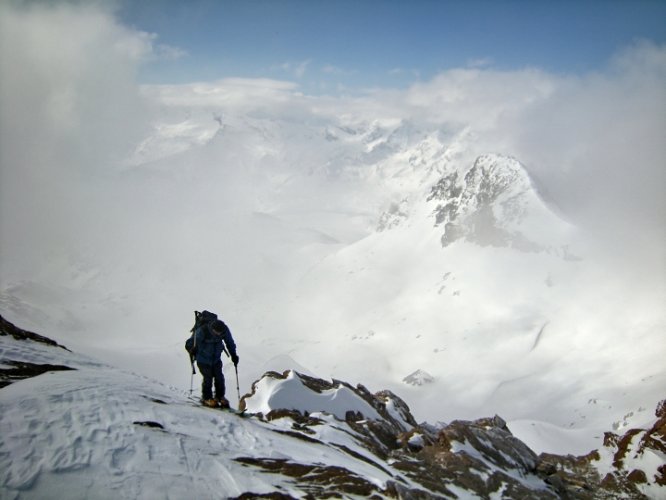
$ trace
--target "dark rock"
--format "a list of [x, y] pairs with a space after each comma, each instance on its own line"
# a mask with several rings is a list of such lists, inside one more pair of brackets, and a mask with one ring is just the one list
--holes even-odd
[[0, 368], [0, 388], [5, 387], [15, 382], [20, 380], [37, 376], [52, 371], [59, 371], [74, 370], [74, 368], [62, 365], [43, 364], [39, 364], [3, 359], [3, 364], [12, 366], [12, 368]]
[[278, 473], [291, 478], [295, 484], [313, 498], [321, 498], [340, 497], [344, 495], [352, 495], [364, 497], [368, 497], [373, 494], [381, 492], [377, 486], [351, 471], [342, 467], [319, 464], [302, 464], [283, 459], [244, 457], [237, 457], [236, 461], [245, 465], [257, 467], [268, 473]]
[[284, 493], [275, 492], [260, 494], [250, 492], [246, 492], [236, 497], [230, 497], [230, 500], [252, 500], [256, 499], [277, 500], [297, 500], [296, 498]]
[[29, 340], [45, 344], [51, 346], [61, 348], [68, 351], [70, 350], [47, 337], [16, 327], [15, 325], [8, 321], [0, 315], [0, 336], [8, 335], [18, 340]]
[[647, 477], [644, 471], [638, 469], [634, 469], [627, 475], [627, 479], [633, 483], [640, 484], [644, 484], [648, 482]]
[[163, 425], [157, 422], [151, 421], [134, 421], [133, 424], [136, 425], [152, 428], [164, 429]]
[[544, 453], [538, 456], [536, 472], [547, 484], [551, 485], [561, 498], [593, 498], [587, 494], [593, 491], [600, 481], [597, 471], [591, 463], [600, 458], [596, 451], [582, 457], [562, 456]]

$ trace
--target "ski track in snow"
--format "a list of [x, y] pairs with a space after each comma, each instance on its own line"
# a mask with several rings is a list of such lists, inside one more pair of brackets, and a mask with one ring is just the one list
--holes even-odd
[[539, 331], [536, 336], [533, 344], [530, 350], [530, 352], [534, 351], [536, 349], [540, 342], [545, 330], [548, 325], [549, 322], [545, 322]]

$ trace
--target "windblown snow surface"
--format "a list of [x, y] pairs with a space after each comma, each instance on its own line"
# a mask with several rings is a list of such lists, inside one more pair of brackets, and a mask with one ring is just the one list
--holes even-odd
[[[282, 426], [203, 407], [189, 399], [187, 394], [154, 381], [77, 355], [0, 336], [2, 358], [35, 363], [59, 363], [76, 369], [71, 371], [55, 372], [14, 383], [0, 390], [0, 498], [134, 499], [179, 498], [227, 498], [250, 492], [261, 493], [273, 491], [281, 485], [285, 493], [300, 494], [290, 487], [288, 477], [272, 476], [246, 467], [234, 460], [238, 457], [257, 457], [342, 467], [368, 478], [377, 484], [385, 483], [390, 475], [331, 446], [317, 446], [274, 431]], [[330, 425], [328, 441], [365, 453], [350, 435]], [[337, 404], [333, 396], [327, 409], [344, 413], [344, 402]], [[290, 395], [299, 406], [307, 406], [297, 392]], [[279, 389], [266, 395], [280, 395]]]
[[[251, 393], [243, 397], [244, 415], [203, 407], [185, 392], [140, 375], [130, 373], [55, 346], [10, 337], [3, 331], [0, 337], [0, 365], [5, 382], [11, 382], [0, 389], [0, 499], [66, 498], [71, 499], [254, 498], [270, 494], [272, 498], [367, 497], [411, 498], [416, 493], [422, 498], [555, 498], [573, 492], [599, 488], [599, 474], [617, 478], [617, 456], [612, 448], [584, 459], [593, 464], [584, 475], [570, 480], [566, 491], [558, 475], [573, 472], [562, 469], [554, 475], [550, 462], [568, 459], [538, 456], [512, 436], [500, 417], [479, 421], [416, 425], [407, 406], [389, 391], [371, 395], [366, 389], [339, 382], [331, 383], [291, 372], [267, 374], [255, 383]], [[624, 459], [626, 471], [648, 478], [620, 496], [630, 498], [659, 498], [663, 489], [654, 482], [664, 461], [656, 443], [644, 450], [643, 431], [636, 430], [628, 441], [630, 452]], [[38, 376], [19, 379], [16, 369], [48, 364], [50, 369]], [[534, 439], [552, 439], [551, 432]]]

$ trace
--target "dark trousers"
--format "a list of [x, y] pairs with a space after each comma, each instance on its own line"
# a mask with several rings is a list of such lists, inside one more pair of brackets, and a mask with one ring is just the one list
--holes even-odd
[[208, 364], [197, 363], [200, 372], [203, 378], [202, 385], [202, 399], [205, 400], [212, 399], [212, 386], [214, 380], [215, 386], [215, 395], [216, 399], [220, 399], [224, 397], [225, 393], [225, 381], [222, 369], [222, 362], [219, 360], [212, 365]]

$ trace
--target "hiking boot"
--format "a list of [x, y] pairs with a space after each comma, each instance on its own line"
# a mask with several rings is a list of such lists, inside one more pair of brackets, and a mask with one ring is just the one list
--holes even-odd
[[212, 408], [216, 408], [218, 405], [217, 401], [214, 399], [208, 399], [206, 400], [202, 400], [202, 404], [205, 406]]
[[228, 409], [230, 406], [229, 402], [226, 398], [222, 397], [223, 398], [218, 398], [217, 403], [218, 407], [225, 409]]

